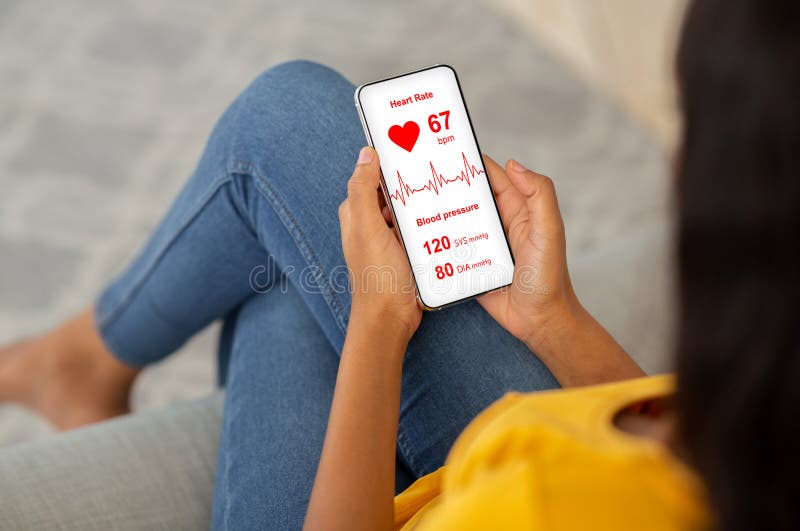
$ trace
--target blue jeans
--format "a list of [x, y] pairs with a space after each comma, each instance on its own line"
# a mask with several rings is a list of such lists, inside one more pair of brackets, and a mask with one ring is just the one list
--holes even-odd
[[[196, 169], [156, 231], [129, 268], [102, 293], [96, 304], [96, 321], [109, 349], [125, 363], [139, 367], [163, 359], [211, 321], [224, 318], [219, 350], [220, 382], [227, 387], [215, 489], [213, 524], [214, 529], [296, 529], [302, 525], [324, 437], [350, 305], [336, 212], [364, 138], [353, 102], [353, 85], [332, 69], [310, 62], [296, 61], [275, 66], [258, 77], [226, 110], [212, 133]], [[441, 466], [455, 438], [476, 415], [507, 391], [531, 391], [557, 387], [557, 383], [539, 359], [495, 322], [476, 302], [470, 301], [440, 312], [426, 313], [405, 355], [397, 449], [397, 491]]]

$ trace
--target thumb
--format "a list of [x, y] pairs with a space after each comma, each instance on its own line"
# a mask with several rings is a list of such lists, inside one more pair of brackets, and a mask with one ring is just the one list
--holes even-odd
[[376, 191], [380, 181], [380, 167], [377, 154], [373, 148], [364, 146], [361, 150], [353, 173], [347, 184], [348, 200], [353, 224], [373, 224], [379, 221], [384, 223]]
[[516, 161], [510, 160], [507, 165], [508, 178], [522, 196], [531, 215], [534, 229], [538, 232], [543, 230], [548, 233], [563, 232], [564, 228], [554, 184], [550, 178], [532, 171], [526, 168]]

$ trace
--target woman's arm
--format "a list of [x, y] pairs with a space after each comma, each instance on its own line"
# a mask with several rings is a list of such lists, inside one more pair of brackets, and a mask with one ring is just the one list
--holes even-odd
[[407, 344], [421, 320], [421, 311], [416, 302], [410, 268], [402, 247], [390, 228], [378, 202], [379, 168], [376, 153], [370, 148], [364, 148], [348, 185], [348, 198], [339, 209], [343, 247], [350, 273], [352, 301], [349, 323], [341, 358], [326, 436], [305, 523], [305, 529], [336, 530], [392, 530], [396, 450], [402, 364]]
[[641, 377], [646, 375], [625, 351], [603, 327], [582, 306], [578, 304], [562, 313], [552, 315], [550, 323], [542, 326], [538, 333], [526, 341], [527, 346], [542, 360], [563, 387], [590, 385]]
[[[364, 148], [348, 185], [348, 198], [340, 206], [343, 250], [350, 271], [352, 306], [325, 440], [305, 524], [305, 529], [344, 530], [379, 530], [392, 528], [396, 445], [402, 363], [407, 344], [421, 321], [421, 312], [415, 299], [412, 276], [405, 253], [389, 225], [389, 214], [378, 202], [379, 167], [376, 153], [370, 148]], [[591, 384], [640, 376], [644, 373], [614, 340], [580, 304], [572, 288], [567, 268], [564, 229], [552, 181], [509, 161], [508, 173], [486, 156], [486, 162], [502, 218], [516, 260], [513, 285], [480, 297], [481, 304], [501, 325], [532, 348], [563, 386]]]
[[305, 525], [305, 529], [344, 530], [379, 530], [392, 528], [396, 446], [402, 362], [408, 340], [403, 334], [392, 331], [386, 317], [372, 315], [361, 317], [352, 316], [343, 348], [327, 432]]
[[515, 259], [514, 281], [510, 287], [481, 296], [478, 301], [504, 328], [523, 341], [545, 363], [562, 386], [588, 385], [642, 376], [643, 372], [603, 327], [583, 308], [574, 292], [567, 267], [565, 233], [553, 182], [545, 176], [532, 172], [513, 160], [508, 162], [505, 170], [488, 157], [484, 157], [501, 215]]

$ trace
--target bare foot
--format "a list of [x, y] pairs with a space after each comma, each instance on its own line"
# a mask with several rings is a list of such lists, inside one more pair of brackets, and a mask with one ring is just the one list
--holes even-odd
[[114, 357], [106, 348], [94, 324], [92, 309], [88, 309], [49, 333], [5, 347], [0, 348], [0, 402], [14, 402], [41, 413], [59, 430], [67, 430], [130, 412], [129, 400], [130, 389], [139, 370], [125, 365]]

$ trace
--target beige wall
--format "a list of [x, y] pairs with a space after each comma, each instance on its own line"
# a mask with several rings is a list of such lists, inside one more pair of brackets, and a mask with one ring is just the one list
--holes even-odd
[[493, 5], [519, 21], [569, 63], [588, 81], [615, 98], [667, 148], [672, 147], [678, 128], [673, 73], [673, 60], [681, 18], [687, 0], [487, 0]]

